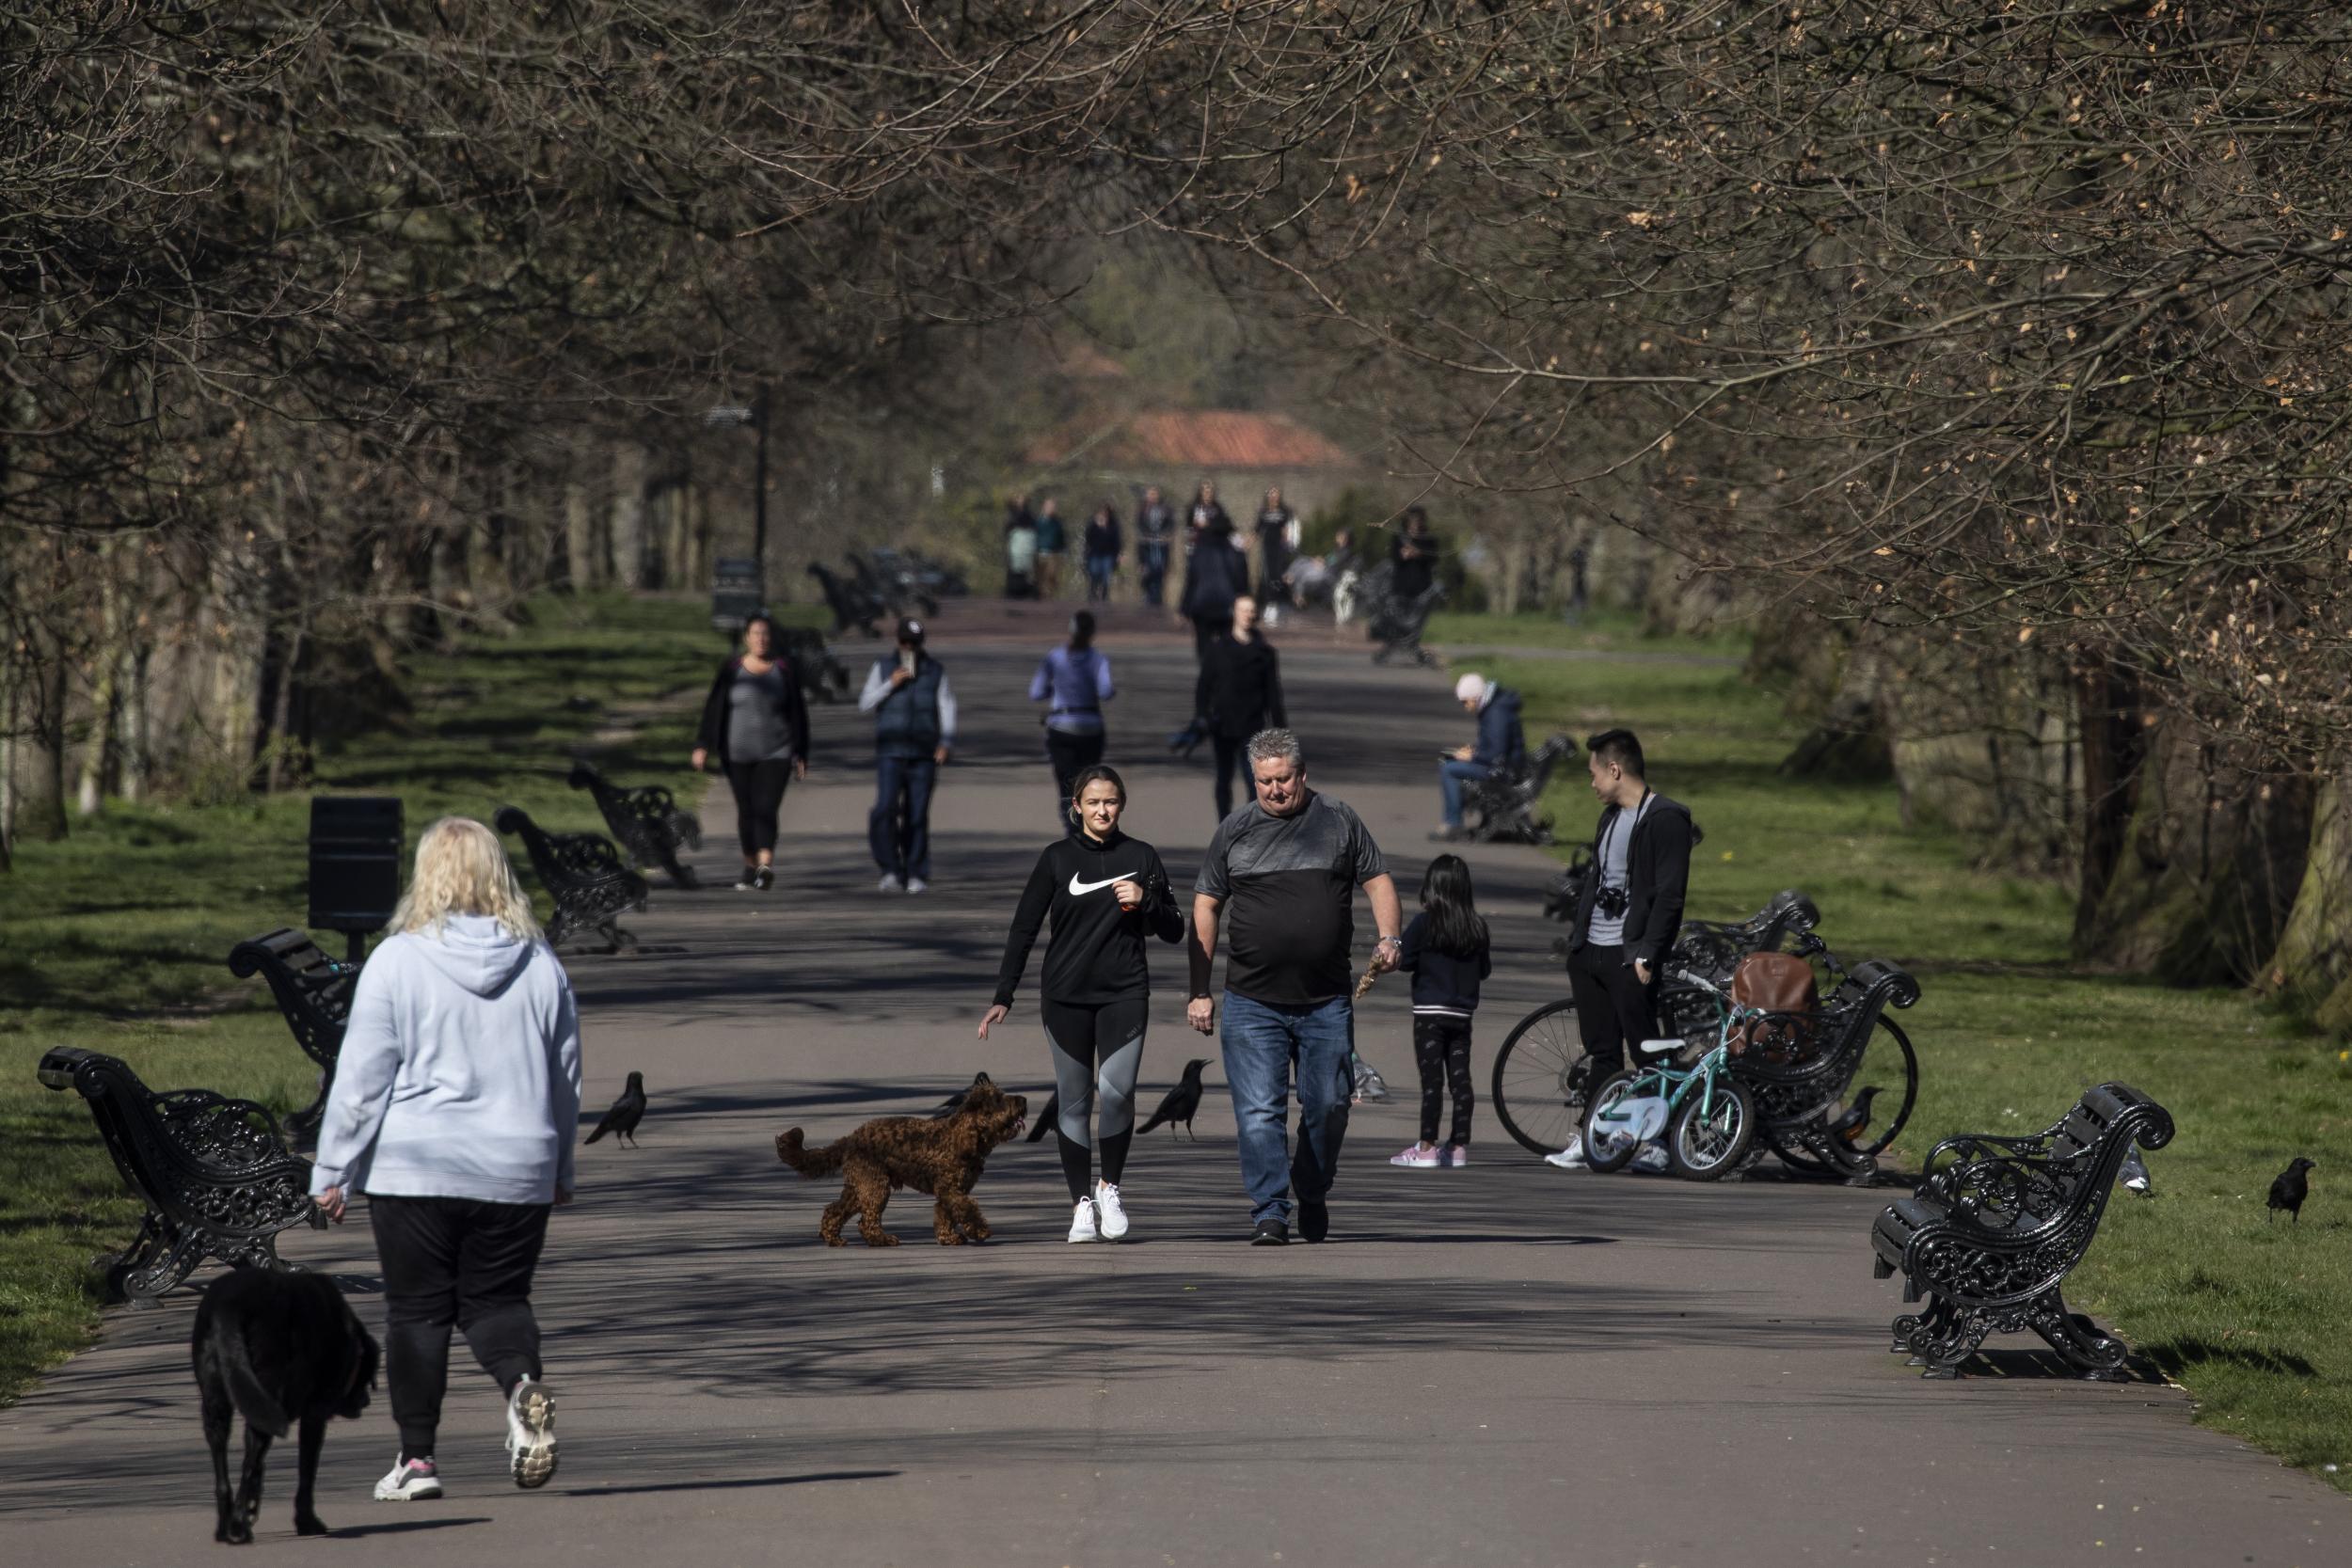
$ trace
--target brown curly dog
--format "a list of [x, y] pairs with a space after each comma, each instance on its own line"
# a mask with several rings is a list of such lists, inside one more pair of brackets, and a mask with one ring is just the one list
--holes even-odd
[[843, 1172], [843, 1193], [823, 1211], [818, 1232], [828, 1246], [844, 1245], [843, 1226], [852, 1212], [857, 1213], [861, 1237], [869, 1247], [897, 1245], [898, 1239], [882, 1228], [881, 1218], [892, 1190], [907, 1186], [935, 1196], [934, 1232], [943, 1246], [987, 1240], [992, 1232], [970, 1192], [981, 1175], [990, 1150], [1021, 1132], [1025, 1113], [1025, 1097], [1007, 1095], [981, 1073], [954, 1114], [943, 1119], [914, 1117], [879, 1117], [822, 1149], [806, 1149], [802, 1130], [796, 1126], [776, 1137], [778, 1159], [809, 1179]]

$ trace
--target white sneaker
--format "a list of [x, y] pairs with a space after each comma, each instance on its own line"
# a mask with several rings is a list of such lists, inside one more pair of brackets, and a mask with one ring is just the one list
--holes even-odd
[[898, 893], [905, 891], [904, 885], [895, 873], [885, 873], [880, 879], [878, 884], [879, 890], [883, 893]]
[[1544, 1156], [1546, 1163], [1557, 1167], [1573, 1170], [1590, 1170], [1584, 1139], [1580, 1135], [1566, 1147], [1557, 1152]]
[[1093, 1203], [1099, 1222], [1100, 1233], [1104, 1240], [1114, 1242], [1122, 1239], [1129, 1229], [1129, 1221], [1124, 1212], [1119, 1186], [1098, 1180]]
[[1071, 1228], [1066, 1240], [1072, 1243], [1095, 1242], [1100, 1239], [1097, 1225], [1095, 1205], [1091, 1200], [1082, 1199], [1075, 1204]]
[[557, 1445], [554, 1430], [555, 1398], [543, 1383], [526, 1376], [515, 1386], [507, 1407], [508, 1449], [512, 1477], [518, 1487], [531, 1490], [544, 1485], [556, 1473]]
[[374, 1484], [373, 1498], [380, 1501], [404, 1501], [438, 1499], [444, 1495], [434, 1461], [428, 1457], [415, 1460], [398, 1460], [390, 1472]]
[[920, 895], [928, 892], [928, 883], [924, 879], [917, 877], [910, 877], [905, 885], [905, 892], [910, 895]]
[[1631, 1170], [1646, 1174], [1660, 1174], [1670, 1170], [1671, 1162], [1667, 1151], [1663, 1145], [1655, 1141], [1643, 1144], [1637, 1150], [1631, 1163]]

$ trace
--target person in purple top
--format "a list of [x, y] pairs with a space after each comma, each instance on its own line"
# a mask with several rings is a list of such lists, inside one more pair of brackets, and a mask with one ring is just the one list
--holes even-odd
[[1115, 694], [1108, 657], [1092, 646], [1097, 623], [1091, 611], [1080, 610], [1072, 617], [1067, 643], [1047, 653], [1033, 677], [1027, 693], [1031, 701], [1049, 705], [1044, 720], [1046, 750], [1056, 781], [1056, 816], [1066, 826], [1073, 784], [1080, 771], [1101, 761], [1107, 744], [1102, 705]]

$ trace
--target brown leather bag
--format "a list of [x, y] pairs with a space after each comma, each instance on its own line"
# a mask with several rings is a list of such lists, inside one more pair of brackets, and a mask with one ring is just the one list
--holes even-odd
[[1814, 970], [1804, 958], [1788, 953], [1754, 953], [1742, 959], [1734, 972], [1729, 990], [1733, 1003], [1784, 1016], [1745, 1020], [1733, 1030], [1730, 1048], [1734, 1054], [1753, 1053], [1761, 1060], [1782, 1065], [1804, 1059], [1813, 1049], [1819, 1003]]

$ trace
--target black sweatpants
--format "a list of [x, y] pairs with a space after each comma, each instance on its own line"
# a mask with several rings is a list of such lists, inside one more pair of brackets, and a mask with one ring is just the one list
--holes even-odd
[[1213, 736], [1216, 807], [1220, 822], [1233, 811], [1232, 776], [1238, 771], [1246, 800], [1255, 800], [1254, 774], [1247, 755], [1248, 736], [1230, 736], [1220, 734]]
[[777, 841], [780, 810], [791, 774], [792, 764], [787, 758], [747, 763], [728, 763], [725, 771], [736, 802], [739, 841], [746, 864], [754, 864], [760, 850], [773, 851]]
[[1445, 1097], [1450, 1088], [1453, 1105], [1450, 1144], [1467, 1146], [1470, 1141], [1471, 1117], [1475, 1102], [1470, 1072], [1471, 1023], [1468, 1018], [1416, 1014], [1414, 1021], [1414, 1050], [1422, 1085], [1421, 1141], [1435, 1145]]
[[1590, 1083], [1596, 1084], [1626, 1065], [1628, 1046], [1657, 1036], [1656, 1005], [1661, 975], [1655, 972], [1646, 987], [1638, 980], [1622, 944], [1601, 945], [1588, 942], [1571, 956], [1568, 971], [1582, 1042], [1592, 1063]]
[[386, 1379], [404, 1459], [433, 1456], [446, 1384], [451, 1328], [463, 1332], [478, 1362], [507, 1394], [521, 1377], [541, 1377], [540, 1332], [528, 1297], [545, 1240], [552, 1205], [515, 1205], [459, 1198], [370, 1195], [369, 1207], [385, 1285], [388, 1337]]
[[1067, 827], [1075, 778], [1081, 770], [1101, 761], [1105, 750], [1106, 736], [1104, 733], [1080, 734], [1047, 729], [1046, 749], [1056, 781], [1059, 814]]

